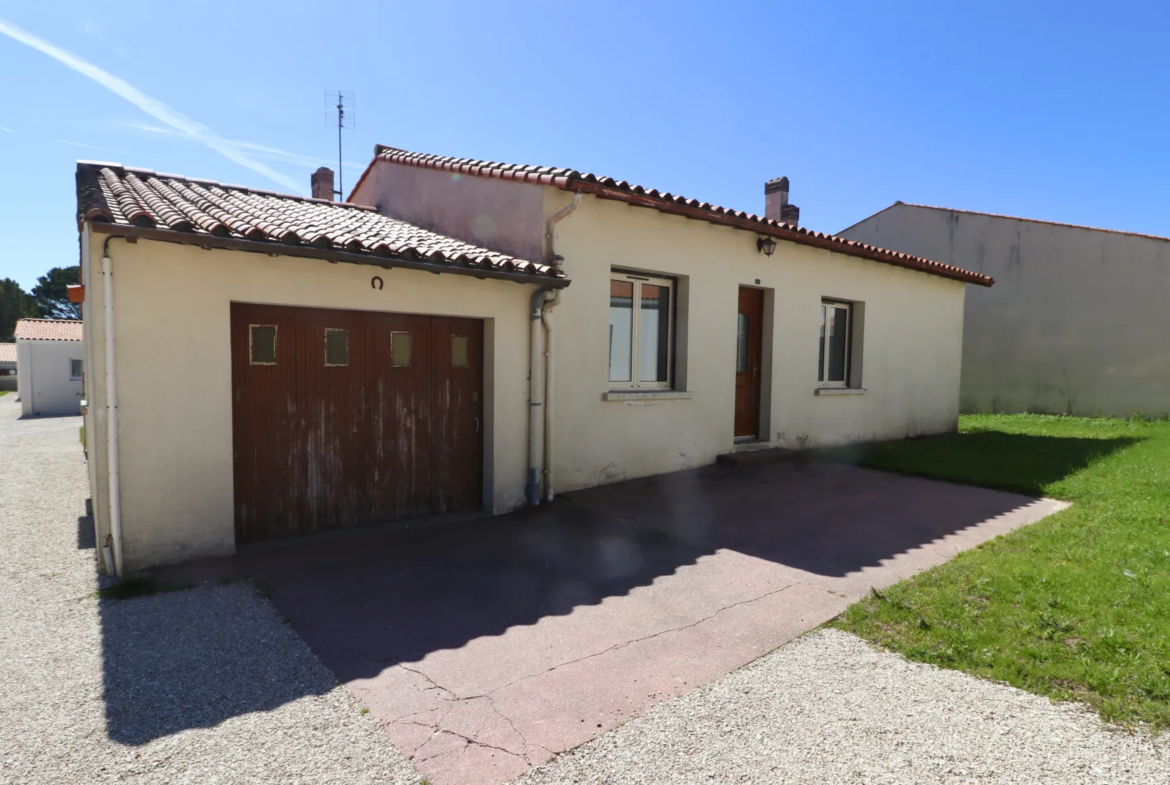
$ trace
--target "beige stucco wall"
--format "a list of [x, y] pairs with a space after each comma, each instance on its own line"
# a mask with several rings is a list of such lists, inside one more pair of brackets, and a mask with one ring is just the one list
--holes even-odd
[[[757, 251], [755, 234], [587, 196], [577, 211], [559, 224], [556, 247], [573, 282], [555, 312], [558, 331], [555, 467], [558, 491], [707, 464], [733, 448], [735, 331], [739, 285], [765, 288], [773, 328], [765, 338], [764, 374], [772, 368], [763, 406], [764, 440], [776, 446], [798, 448], [947, 432], [957, 426], [964, 285], [953, 280], [781, 241], [771, 258]], [[679, 277], [686, 345], [682, 352], [689, 399], [653, 401], [603, 401], [608, 384], [609, 272], [615, 267]], [[822, 296], [864, 303], [862, 395], [815, 396], [818, 353], [819, 307]], [[546, 189], [546, 217], [571, 201], [569, 193]]]
[[1164, 339], [1170, 331], [1170, 311], [1164, 305], [1170, 290], [1170, 241], [1132, 235], [948, 210], [895, 205], [843, 232], [847, 237], [965, 267], [993, 276], [997, 282], [993, 288], [970, 287], [967, 295], [961, 400], [962, 410], [1127, 416], [1138, 411], [1152, 417], [1170, 413], [1170, 347]]
[[26, 416], [43, 415], [79, 415], [83, 381], [70, 379], [70, 359], [84, 359], [85, 353], [83, 342], [77, 341], [26, 340], [17, 340], [18, 370], [18, 394], [21, 400], [22, 414]]
[[[528, 306], [532, 286], [410, 271], [218, 250], [144, 240], [132, 245], [118, 239], [110, 243], [114, 280], [123, 540], [126, 570], [234, 552], [230, 338], [230, 305], [232, 301], [332, 308], [455, 315], [485, 319], [485, 407], [492, 414], [485, 426], [486, 505], [498, 513], [522, 504], [526, 462]], [[92, 478], [100, 544], [109, 532], [108, 496], [105, 491], [105, 387], [94, 384], [90, 460], [98, 460]], [[101, 324], [100, 234], [93, 234], [91, 242], [85, 315], [90, 343], [99, 348], [104, 337]], [[90, 353], [95, 380], [105, 373], [100, 350]], [[383, 291], [370, 288], [373, 274], [386, 280]]]
[[537, 185], [464, 175], [379, 161], [355, 190], [350, 201], [377, 208], [379, 212], [478, 246], [488, 248], [530, 261], [543, 259], [543, 188]]

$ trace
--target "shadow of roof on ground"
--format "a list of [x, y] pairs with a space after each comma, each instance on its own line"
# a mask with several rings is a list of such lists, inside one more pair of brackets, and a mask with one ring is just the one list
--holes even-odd
[[[157, 579], [171, 584], [253, 578], [311, 648], [341, 681], [369, 678], [394, 665], [419, 661], [431, 652], [459, 648], [476, 639], [627, 594], [722, 549], [732, 550], [821, 576], [844, 577], [1032, 502], [1018, 494], [896, 475], [853, 466], [821, 462], [758, 466], [741, 469], [710, 467], [573, 492], [551, 504], [498, 517], [304, 543], [156, 570]], [[110, 737], [134, 744], [184, 729], [176, 705], [194, 706], [187, 727], [206, 727], [242, 713], [266, 710], [305, 694], [293, 678], [281, 689], [224, 695], [221, 676], [236, 667], [255, 668], [258, 683], [270, 683], [274, 675], [253, 659], [238, 660], [242, 637], [265, 635], [242, 624], [216, 624], [214, 613], [190, 624], [190, 646], [179, 644], [116, 601], [102, 603]], [[1037, 488], [1124, 444], [1073, 439], [1064, 452], [1045, 442], [1038, 453], [1051, 459], [1026, 459], [1019, 440], [963, 437], [975, 457], [1013, 450], [1004, 461], [1024, 461]]]

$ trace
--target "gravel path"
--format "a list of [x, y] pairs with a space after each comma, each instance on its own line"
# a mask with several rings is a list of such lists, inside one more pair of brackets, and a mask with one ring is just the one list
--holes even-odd
[[1170, 737], [1152, 741], [1147, 735], [1112, 729], [1083, 707], [1061, 704], [1005, 686], [910, 661], [875, 649], [851, 634], [823, 629], [799, 639], [712, 684], [666, 704], [528, 773], [515, 782], [530, 785], [553, 783], [863, 783], [873, 785], [912, 783], [1061, 783], [1157, 785], [1170, 782]]
[[391, 744], [371, 715], [365, 715], [267, 601], [244, 583], [117, 601], [97, 601], [93, 551], [78, 520], [88, 493], [77, 417], [19, 420], [19, 405], [11, 394], [0, 397], [0, 607], [0, 783], [47, 785], [54, 783], [416, 783], [419, 777]]

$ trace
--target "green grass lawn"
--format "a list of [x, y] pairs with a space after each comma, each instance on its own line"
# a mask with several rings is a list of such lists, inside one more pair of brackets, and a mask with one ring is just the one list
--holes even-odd
[[981, 415], [962, 418], [959, 433], [940, 438], [893, 443], [837, 452], [836, 458], [880, 469], [1069, 500], [1073, 507], [959, 556], [952, 561], [857, 603], [832, 624], [922, 662], [960, 669], [1058, 699], [1085, 701], [1106, 719], [1123, 724], [1149, 723], [1159, 730], [1170, 728], [1170, 422], [1024, 415]]

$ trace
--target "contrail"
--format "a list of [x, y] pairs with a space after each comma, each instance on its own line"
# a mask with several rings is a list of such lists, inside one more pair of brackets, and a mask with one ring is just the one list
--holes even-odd
[[145, 94], [125, 81], [94, 65], [44, 40], [0, 19], [0, 33], [51, 57], [71, 69], [89, 78], [137, 107], [157, 120], [215, 150], [233, 162], [248, 168], [298, 193], [303, 193], [304, 189], [298, 182], [274, 170], [244, 153], [229, 140], [224, 139], [207, 127], [174, 110], [164, 103]]
[[6, 127], [0, 126], [0, 131], [2, 131], [6, 132], [10, 134], [15, 133]]
[[136, 154], [88, 144], [75, 142], [61, 139], [58, 139], [57, 142], [62, 144], [75, 146], [98, 151], [113, 153], [119, 155], [128, 155], [135, 156]]
[[[260, 144], [236, 140], [224, 140], [229, 144], [241, 149], [260, 154], [260, 156], [295, 164], [302, 166], [314, 166], [329, 165], [333, 163], [332, 159], [327, 159], [307, 156]], [[116, 121], [118, 125], [144, 132], [154, 134], [185, 139], [190, 138], [172, 129], [149, 124], [134, 120], [128, 121]], [[366, 162], [345, 161], [344, 166], [360, 170], [365, 168]]]

